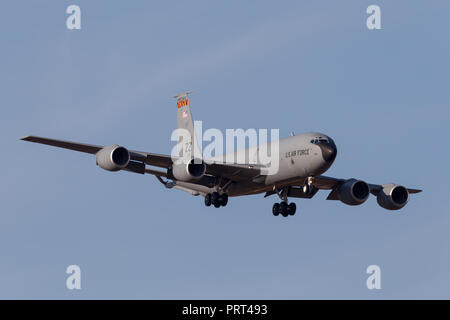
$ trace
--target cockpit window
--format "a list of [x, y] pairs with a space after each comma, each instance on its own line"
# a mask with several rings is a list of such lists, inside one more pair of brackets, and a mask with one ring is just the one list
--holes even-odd
[[320, 142], [327, 143], [329, 143], [328, 139], [320, 138], [315, 138], [317, 139], [313, 139], [310, 141], [312, 144], [316, 144]]

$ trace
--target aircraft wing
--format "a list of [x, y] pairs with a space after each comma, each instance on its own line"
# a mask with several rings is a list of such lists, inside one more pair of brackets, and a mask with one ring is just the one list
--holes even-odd
[[262, 167], [255, 164], [233, 164], [217, 162], [208, 163], [206, 160], [206, 173], [215, 176], [219, 176], [227, 178], [233, 181], [238, 181], [249, 180], [257, 177], [262, 175], [261, 169]]
[[[337, 200], [337, 195], [334, 191], [339, 186], [349, 180], [347, 179], [342, 179], [324, 176], [318, 176], [313, 178], [312, 185], [318, 189], [333, 190], [329, 195], [327, 199], [330, 200]], [[376, 196], [383, 187], [382, 185], [374, 184], [368, 184], [371, 193]], [[408, 192], [411, 194], [413, 194], [421, 192], [423, 190], [407, 188]]]
[[[26, 136], [20, 139], [26, 141], [38, 143], [71, 150], [82, 152], [90, 154], [95, 154], [105, 146], [94, 145], [75, 142], [62, 140], [51, 139], [42, 137], [34, 136]], [[150, 165], [167, 168], [172, 162], [171, 157], [165, 155], [138, 151], [134, 151], [130, 150], [130, 156], [131, 160], [140, 161], [144, 162]]]
[[[234, 181], [238, 181], [251, 179], [261, 175], [261, 168], [256, 165], [236, 164], [231, 164], [216, 162], [210, 162], [206, 161], [206, 174], [217, 177], [223, 177]], [[87, 144], [69, 141], [53, 139], [35, 136], [25, 136], [20, 140], [48, 145], [91, 154], [95, 154], [105, 146]], [[166, 169], [172, 165], [173, 161], [172, 157], [169, 155], [130, 150], [130, 160], [139, 161], [151, 166], [154, 166]], [[166, 176], [166, 172], [146, 168], [144, 172], [158, 176]]]
[[41, 137], [35, 136], [26, 136], [20, 139], [26, 141], [38, 143], [72, 150], [92, 154], [96, 153], [103, 148], [102, 146], [86, 144], [72, 142], [70, 141], [58, 140]]

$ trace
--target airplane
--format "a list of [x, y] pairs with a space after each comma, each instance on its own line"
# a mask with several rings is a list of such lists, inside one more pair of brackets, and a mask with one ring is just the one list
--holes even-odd
[[[97, 166], [108, 171], [128, 171], [133, 173], [154, 175], [166, 188], [173, 188], [185, 191], [195, 196], [202, 195], [206, 206], [226, 207], [229, 197], [233, 197], [265, 193], [264, 197], [276, 195], [282, 200], [273, 204], [272, 211], [273, 216], [293, 216], [296, 212], [296, 202], [288, 202], [289, 198], [311, 199], [320, 190], [330, 190], [327, 200], [338, 200], [347, 205], [354, 206], [363, 204], [371, 194], [375, 196], [380, 207], [389, 210], [397, 210], [403, 208], [409, 200], [409, 195], [421, 192], [422, 190], [408, 188], [394, 183], [382, 184], [369, 184], [362, 180], [354, 178], [347, 179], [335, 178], [322, 175], [331, 167], [337, 155], [336, 145], [332, 138], [319, 132], [312, 132], [287, 137], [279, 140], [279, 166], [276, 173], [268, 174], [263, 165], [256, 163], [241, 163], [221, 161], [217, 158], [209, 159], [198, 159], [189, 154], [188, 160], [181, 162], [169, 155], [129, 150], [123, 146], [115, 145], [101, 146], [33, 136], [24, 136], [21, 140], [63, 148], [95, 155]], [[184, 92], [173, 97], [177, 100], [177, 127], [188, 132], [196, 144], [193, 121], [188, 96], [192, 92]], [[185, 145], [179, 149], [178, 156], [182, 156]], [[192, 147], [192, 139], [182, 142]], [[250, 147], [243, 152], [252, 152]]]

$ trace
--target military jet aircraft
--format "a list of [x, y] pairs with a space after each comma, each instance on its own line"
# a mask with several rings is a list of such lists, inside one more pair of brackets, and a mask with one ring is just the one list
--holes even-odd
[[[393, 183], [383, 184], [370, 184], [356, 178], [346, 179], [333, 178], [322, 175], [333, 163], [338, 152], [334, 140], [323, 133], [314, 132], [295, 135], [278, 140], [279, 156], [278, 171], [269, 175], [261, 163], [246, 163], [226, 162], [224, 158], [200, 159], [189, 156], [188, 161], [179, 162], [175, 156], [129, 150], [122, 146], [116, 145], [100, 146], [26, 135], [22, 140], [78, 151], [95, 155], [97, 164], [100, 168], [110, 171], [118, 171], [123, 170], [136, 173], [154, 175], [166, 188], [174, 188], [186, 191], [196, 196], [202, 195], [206, 206], [223, 207], [227, 205], [229, 197], [265, 193], [265, 197], [277, 194], [281, 202], [273, 204], [272, 213], [276, 216], [281, 215], [285, 217], [296, 214], [296, 206], [294, 202], [288, 203], [288, 198], [301, 198], [310, 199], [320, 190], [330, 190], [327, 200], [338, 200], [352, 206], [363, 204], [371, 194], [375, 195], [379, 206], [389, 210], [399, 210], [407, 204], [410, 194], [418, 193], [422, 190], [408, 188]], [[188, 97], [189, 91], [175, 96], [177, 103], [177, 127], [187, 131], [192, 139], [184, 142], [186, 146], [192, 147], [192, 141], [196, 142], [193, 122]], [[179, 157], [187, 149], [181, 147]], [[251, 153], [253, 149], [247, 148], [244, 152]]]

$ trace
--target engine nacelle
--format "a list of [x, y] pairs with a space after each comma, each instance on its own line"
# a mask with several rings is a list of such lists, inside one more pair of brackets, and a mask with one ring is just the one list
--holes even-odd
[[377, 197], [377, 201], [380, 206], [386, 209], [391, 210], [397, 210], [403, 208], [407, 203], [409, 199], [409, 194], [408, 190], [404, 187], [400, 185], [391, 184], [383, 185], [383, 189], [379, 191]]
[[110, 145], [112, 146], [107, 146], [102, 149], [98, 153], [97, 151], [96, 157], [97, 165], [103, 169], [109, 171], [118, 171], [125, 168], [129, 164], [130, 160], [130, 156], [129, 152], [126, 148], [116, 145]]
[[174, 164], [172, 168], [172, 173], [173, 177], [177, 180], [184, 181], [196, 180], [202, 178], [206, 171], [206, 164], [201, 160], [196, 159], [192, 159], [187, 163]]
[[369, 186], [363, 180], [350, 179], [344, 183], [339, 187], [338, 192], [339, 199], [344, 203], [348, 205], [359, 205], [363, 203], [368, 199], [370, 192]]

